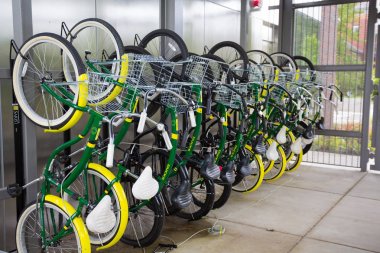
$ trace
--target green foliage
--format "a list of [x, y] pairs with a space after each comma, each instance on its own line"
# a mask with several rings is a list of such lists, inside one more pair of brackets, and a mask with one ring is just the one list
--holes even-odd
[[[323, 17], [319, 20], [303, 12], [296, 10], [295, 15], [294, 50], [294, 55], [301, 55], [306, 57], [312, 61], [314, 65], [320, 65], [321, 53], [334, 53], [326, 51], [327, 45], [321, 45], [323, 42], [320, 37], [324, 33], [320, 30], [328, 27], [330, 29], [329, 33], [334, 33], [336, 46], [335, 59], [331, 64], [342, 65], [340, 64], [349, 65], [364, 64], [364, 54], [360, 51], [364, 48], [360, 48], [359, 44], [366, 45], [366, 41], [360, 41], [359, 34], [360, 29], [366, 29], [366, 27], [360, 27], [357, 29], [353, 29], [360, 24], [360, 19], [365, 14], [363, 8], [357, 8], [362, 5], [356, 3], [344, 4], [337, 5], [336, 11], [337, 17], [335, 24], [322, 26], [322, 22], [331, 22], [336, 20]], [[338, 72], [335, 76], [335, 80], [332, 80], [345, 94], [349, 93], [354, 97], [358, 97], [362, 96], [364, 88], [364, 72]], [[327, 7], [319, 7], [322, 13], [328, 10], [332, 12], [333, 8]]]
[[355, 155], [360, 155], [360, 139], [352, 138], [333, 137], [325, 136], [318, 136], [314, 141], [312, 146], [314, 151], [318, 151], [325, 152], [342, 154]]

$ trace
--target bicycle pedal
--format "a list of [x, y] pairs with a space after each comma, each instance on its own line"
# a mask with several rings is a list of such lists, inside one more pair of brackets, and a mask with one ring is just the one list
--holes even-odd
[[11, 184], [7, 186], [7, 193], [13, 198], [14, 198], [21, 195], [23, 190], [22, 186], [18, 186], [20, 185], [16, 183], [12, 184]]

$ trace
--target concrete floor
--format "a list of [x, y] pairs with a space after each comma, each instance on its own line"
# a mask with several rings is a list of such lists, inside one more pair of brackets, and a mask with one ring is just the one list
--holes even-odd
[[[183, 252], [241, 252], [296, 253], [353, 253], [380, 252], [380, 175], [318, 167], [302, 166], [298, 171], [284, 175], [280, 180], [272, 183], [265, 183], [254, 193], [243, 194], [233, 192], [229, 201], [223, 208], [211, 212], [207, 217], [195, 222], [190, 222], [174, 217], [167, 217], [165, 228], [159, 241], [167, 244], [169, 237], [178, 244], [198, 231], [203, 230], [173, 251], [178, 253]], [[221, 235], [211, 235], [205, 230], [217, 222], [225, 227], [225, 233]], [[120, 243], [107, 252], [144, 252], [140, 249], [135, 249]], [[154, 246], [144, 249], [148, 253], [153, 252]]]

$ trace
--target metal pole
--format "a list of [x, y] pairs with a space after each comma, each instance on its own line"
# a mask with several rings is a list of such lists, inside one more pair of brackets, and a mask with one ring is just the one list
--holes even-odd
[[[3, 156], [4, 158], [3, 151], [4, 153], [3, 144], [4, 137], [3, 139], [2, 117], [2, 113], [1, 102], [0, 105], [0, 189], [3, 187], [5, 182], [4, 177], [4, 161]], [[0, 245], [5, 245], [6, 240], [6, 236], [5, 215], [5, 201], [2, 201], [3, 197], [5, 200], [6, 196], [1, 196], [2, 194], [0, 190], [0, 218], [0, 224], [4, 225], [0, 227], [1, 235], [2, 233], [2, 238], [0, 238]], [[0, 78], [0, 98], [2, 97], [1, 84], [2, 86], [2, 81]]]
[[280, 22], [281, 26], [280, 24], [281, 31], [280, 29], [279, 47], [280, 51], [291, 55], [293, 54], [292, 50], [293, 44], [293, 30], [294, 10], [292, 5], [292, 1], [288, 0], [281, 0], [280, 3]]
[[366, 52], [366, 60], [365, 83], [363, 102], [362, 127], [362, 137], [361, 148], [360, 163], [361, 171], [367, 171], [367, 165], [369, 158], [368, 139], [369, 141], [369, 126], [370, 108], [370, 104], [371, 94], [373, 89], [372, 78], [372, 62], [373, 54], [374, 34], [374, 30], [377, 19], [376, 4], [376, 0], [370, 0], [369, 5], [368, 24]]
[[181, 36], [183, 35], [183, 1], [181, 0], [161, 0], [160, 3], [160, 28], [162, 28], [169, 29], [174, 31]]
[[372, 130], [372, 147], [376, 147], [375, 156], [375, 162], [374, 166], [370, 166], [372, 170], [380, 170], [380, 127], [378, 126], [378, 122], [380, 118], [380, 97], [378, 93], [379, 92], [380, 76], [380, 32], [379, 34], [380, 29], [380, 25], [378, 25], [377, 28], [377, 41], [376, 58], [375, 60], [376, 64], [376, 68], [375, 73], [376, 81], [374, 84], [374, 91], [376, 91], [376, 95], [374, 97], [373, 115]]
[[248, 1], [246, 0], [241, 0], [241, 4], [240, 23], [240, 45], [246, 50], [248, 50], [248, 28], [249, 10]]
[[[21, 183], [26, 183], [31, 181], [37, 177], [37, 164], [36, 131], [36, 126], [31, 122], [23, 115], [21, 121], [23, 122], [22, 129], [22, 134], [23, 144], [22, 146], [23, 160], [26, 161], [23, 167], [23, 182]], [[24, 41], [28, 38], [33, 35], [32, 28], [32, 11], [31, 0], [12, 0], [13, 17], [14, 39], [18, 45], [22, 45]], [[33, 185], [27, 189], [25, 197], [25, 204], [35, 200], [37, 193], [37, 185]]]

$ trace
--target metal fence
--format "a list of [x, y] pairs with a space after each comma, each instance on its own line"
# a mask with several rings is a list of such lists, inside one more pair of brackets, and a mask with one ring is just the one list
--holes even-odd
[[324, 73], [324, 81], [325, 85], [336, 84], [344, 93], [344, 100], [334, 105], [328, 102], [324, 104], [325, 130], [318, 131], [318, 135], [311, 150], [305, 157], [304, 161], [352, 167], [362, 167], [365, 161], [360, 161], [367, 158], [361, 156], [362, 150], [367, 148], [363, 133], [363, 119], [370, 116], [364, 114], [364, 101], [369, 104], [369, 101], [365, 101], [366, 75], [367, 46], [369, 11], [370, 1], [316, 1], [296, 0], [293, 5], [293, 55], [301, 55], [310, 59], [318, 70]]

